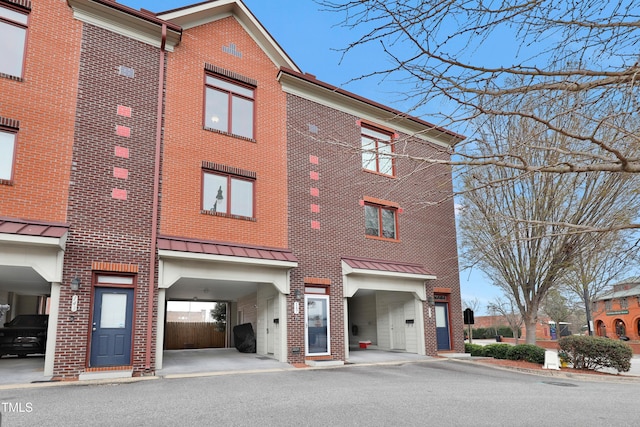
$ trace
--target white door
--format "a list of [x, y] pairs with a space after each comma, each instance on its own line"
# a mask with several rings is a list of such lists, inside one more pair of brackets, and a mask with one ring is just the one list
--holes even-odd
[[390, 349], [404, 350], [406, 349], [405, 338], [405, 323], [404, 308], [403, 304], [395, 304], [389, 306], [390, 337], [391, 337], [390, 344]]
[[274, 354], [274, 340], [276, 331], [274, 321], [275, 315], [274, 317], [275, 310], [273, 297], [267, 300], [266, 321], [267, 345], [267, 354]]

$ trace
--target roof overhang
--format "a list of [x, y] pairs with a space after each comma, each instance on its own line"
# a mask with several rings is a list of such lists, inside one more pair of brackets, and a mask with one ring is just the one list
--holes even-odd
[[396, 278], [400, 278], [412, 280], [418, 280], [422, 281], [429, 280], [435, 280], [437, 277], [433, 275], [426, 274], [408, 273], [404, 273], [400, 272], [379, 270], [367, 269], [353, 268], [343, 261], [342, 266], [342, 270], [344, 275], [362, 275], [382, 277]]
[[232, 16], [237, 20], [277, 67], [287, 67], [298, 71], [298, 67], [245, 5], [239, 0], [218, 0], [205, 2], [163, 12], [159, 12], [156, 16], [161, 19], [176, 24], [185, 30]]
[[429, 273], [422, 267], [411, 264], [393, 263], [385, 261], [380, 261], [343, 258], [341, 262], [343, 278], [343, 295], [347, 298], [352, 297], [360, 290], [369, 290], [395, 292], [410, 292], [422, 301], [426, 301], [426, 292], [425, 281], [437, 279], [435, 275]]
[[443, 147], [451, 147], [466, 138], [463, 136], [420, 119], [385, 106], [376, 102], [317, 80], [314, 76], [283, 68], [278, 74], [278, 78], [285, 92], [352, 115], [364, 119], [385, 125], [405, 134], [410, 135]]
[[162, 47], [163, 37], [163, 25], [166, 25], [166, 36], [165, 49], [170, 52], [180, 42], [182, 30], [178, 25], [166, 22], [151, 13], [138, 11], [111, 0], [66, 0], [73, 10], [75, 19], [97, 26], [145, 43], [158, 48]]
[[264, 259], [234, 256], [217, 255], [197, 253], [166, 250], [159, 250], [158, 253], [160, 259], [175, 259], [210, 262], [235, 264], [238, 265], [257, 266], [266, 267], [283, 268], [288, 269], [297, 267], [298, 263], [290, 261], [270, 260]]
[[69, 226], [65, 224], [35, 222], [11, 219], [0, 219], [0, 276], [3, 280], [2, 286], [15, 292], [26, 294], [47, 294], [49, 290], [49, 283], [62, 281], [62, 272], [64, 252], [67, 239]]
[[0, 218], [0, 244], [8, 245], [12, 244], [54, 248], [64, 250], [66, 245], [69, 227], [67, 224], [49, 223]]

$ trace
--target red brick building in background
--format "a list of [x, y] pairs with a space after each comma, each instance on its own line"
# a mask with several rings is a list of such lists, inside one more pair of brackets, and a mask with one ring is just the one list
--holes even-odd
[[632, 340], [640, 340], [640, 278], [634, 277], [614, 285], [610, 291], [605, 293], [593, 302], [592, 314], [593, 318], [595, 335], [617, 339], [621, 337], [626, 337]]
[[152, 374], [162, 367], [166, 302], [190, 300], [227, 302], [227, 327], [251, 322], [256, 335], [258, 353], [289, 363], [314, 363], [319, 359], [342, 363], [362, 341], [381, 348], [433, 355], [439, 350], [461, 350], [463, 345], [451, 173], [445, 165], [425, 168], [393, 153], [445, 158], [461, 136], [304, 75], [240, 0], [216, 0], [157, 14], [132, 9], [110, 0], [33, 0], [0, 0], [0, 36], [21, 42], [25, 48], [0, 53], [8, 65], [0, 71], [0, 302], [12, 305], [9, 315], [45, 312], [47, 296], [51, 302], [44, 375], [65, 379]]

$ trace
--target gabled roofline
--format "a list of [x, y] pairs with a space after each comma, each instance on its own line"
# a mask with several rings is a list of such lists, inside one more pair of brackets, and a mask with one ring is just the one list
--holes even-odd
[[316, 79], [313, 75], [282, 67], [279, 72], [277, 77], [283, 86], [284, 91], [357, 116], [387, 125], [403, 132], [443, 146], [453, 146], [467, 137], [413, 116]]
[[286, 67], [295, 70], [300, 70], [295, 63], [241, 0], [211, 0], [157, 13], [157, 17], [180, 26], [185, 30], [224, 18], [234, 16], [247, 32], [262, 49], [277, 67]]
[[72, 8], [76, 19], [132, 38], [159, 48], [163, 46], [163, 25], [166, 25], [166, 42], [164, 46], [168, 51], [172, 51], [174, 46], [180, 42], [182, 31], [179, 25], [165, 21], [146, 11], [139, 11], [121, 4], [113, 0], [67, 0], [68, 5]]

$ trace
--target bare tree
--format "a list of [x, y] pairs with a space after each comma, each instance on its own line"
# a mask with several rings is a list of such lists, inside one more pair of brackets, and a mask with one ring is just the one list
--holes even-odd
[[[488, 117], [517, 117], [533, 126], [542, 125], [546, 131], [587, 143], [592, 148], [567, 154], [561, 163], [549, 157], [544, 165], [527, 163], [509, 151], [478, 152], [472, 149], [479, 137], [471, 137], [465, 142], [469, 148], [462, 150], [461, 163], [477, 165], [491, 164], [527, 172], [538, 171], [563, 173], [593, 171], [640, 172], [640, 158], [627, 148], [638, 144], [640, 128], [636, 119], [639, 98], [638, 75], [640, 68], [637, 46], [640, 41], [640, 4], [631, 0], [618, 0], [614, 2], [553, 0], [523, 1], [518, 2], [427, 0], [410, 1], [362, 0], [320, 0], [324, 9], [340, 13], [342, 25], [350, 29], [354, 37], [344, 48], [345, 56], [365, 45], [378, 45], [387, 58], [375, 62], [378, 67], [359, 78], [376, 77], [395, 80], [416, 111], [434, 116], [440, 112], [440, 124], [448, 126]], [[551, 116], [518, 109], [518, 104], [533, 96], [537, 98], [550, 94], [558, 103], [577, 94], [582, 94], [580, 104], [567, 103], [566, 108]], [[563, 122], [578, 116], [584, 124], [579, 128], [565, 129]], [[531, 149], [546, 151], [548, 147], [531, 145]], [[620, 134], [622, 138], [610, 139], [612, 133]], [[449, 106], [442, 109], [443, 100]]]
[[[640, 3], [629, 0], [617, 0], [612, 2], [553, 0], [523, 1], [519, 2], [427, 0], [410, 1], [362, 0], [317, 0], [324, 9], [340, 15], [340, 25], [350, 29], [354, 39], [347, 41], [343, 50], [345, 57], [365, 46], [378, 46], [385, 59], [376, 59], [374, 68], [357, 78], [393, 81], [414, 115], [428, 115], [429, 120], [470, 136], [456, 145], [454, 155], [448, 159], [436, 156], [414, 160], [425, 164], [434, 163], [468, 167], [496, 166], [517, 171], [511, 178], [532, 173], [552, 173], [613, 172], [623, 174], [640, 172], [640, 123], [638, 119], [640, 63], [637, 47], [640, 42]], [[497, 119], [504, 121], [516, 120], [523, 126], [548, 134], [550, 140], [561, 138], [569, 143], [562, 147], [546, 145], [542, 140], [520, 142], [528, 150], [536, 153], [537, 162], [521, 155], [522, 148], [509, 144], [496, 144], [478, 129]], [[619, 220], [599, 225], [597, 231], [640, 228], [636, 216], [626, 216], [624, 221]], [[557, 105], [551, 115], [548, 108], [520, 108], [533, 103], [553, 103]], [[594, 227], [568, 222], [568, 227], [584, 231], [594, 231]], [[476, 185], [500, 185], [499, 179]], [[566, 125], [580, 122], [580, 127]]]
[[496, 297], [486, 308], [491, 312], [497, 313], [505, 318], [511, 329], [512, 330], [516, 345], [518, 344], [519, 336], [521, 328], [524, 322], [522, 317], [518, 311], [518, 308], [514, 300], [510, 295], [506, 295], [505, 298]]
[[569, 301], [563, 296], [561, 292], [556, 289], [551, 289], [545, 296], [542, 306], [542, 311], [555, 323], [556, 338], [558, 341], [561, 337], [562, 329], [561, 323], [567, 323], [572, 314], [572, 312]]
[[[620, 222], [625, 222], [640, 209], [640, 198], [636, 192], [628, 189], [637, 188], [640, 175], [590, 172], [578, 174], [558, 174], [522, 173], [517, 170], [496, 165], [485, 165], [481, 167], [468, 167], [462, 177], [462, 208], [459, 215], [459, 228], [464, 251], [463, 256], [467, 263], [478, 267], [512, 298], [522, 317], [527, 330], [526, 343], [535, 343], [535, 326], [539, 308], [548, 291], [565, 281], [569, 270], [578, 260], [579, 254], [593, 254], [598, 248], [595, 230], [612, 229]], [[518, 117], [492, 117], [478, 130], [487, 136], [477, 143], [479, 152], [510, 151], [529, 164], [545, 164], [561, 161], [565, 153], [582, 151], [583, 142], [561, 134], [545, 131], [544, 126], [530, 126], [529, 122]], [[531, 100], [531, 104], [520, 104], [522, 112], [532, 111], [545, 116], [552, 116], [558, 104], [544, 97], [539, 100]], [[580, 121], [574, 118], [565, 122], [564, 127], [569, 131], [580, 127]], [[530, 150], [530, 145], [545, 146], [547, 150]]]
[[476, 297], [472, 299], [466, 299], [462, 301], [463, 309], [467, 309], [468, 308], [475, 312], [477, 312], [480, 308], [480, 300]]
[[581, 305], [585, 312], [589, 336], [593, 335], [592, 312], [591, 314], [592, 303], [601, 293], [610, 288], [612, 284], [626, 277], [629, 271], [637, 265], [638, 259], [636, 250], [629, 250], [635, 247], [624, 234], [618, 233], [607, 233], [594, 236], [590, 245], [595, 250], [585, 251], [579, 251], [562, 287], [575, 295], [581, 301]]

